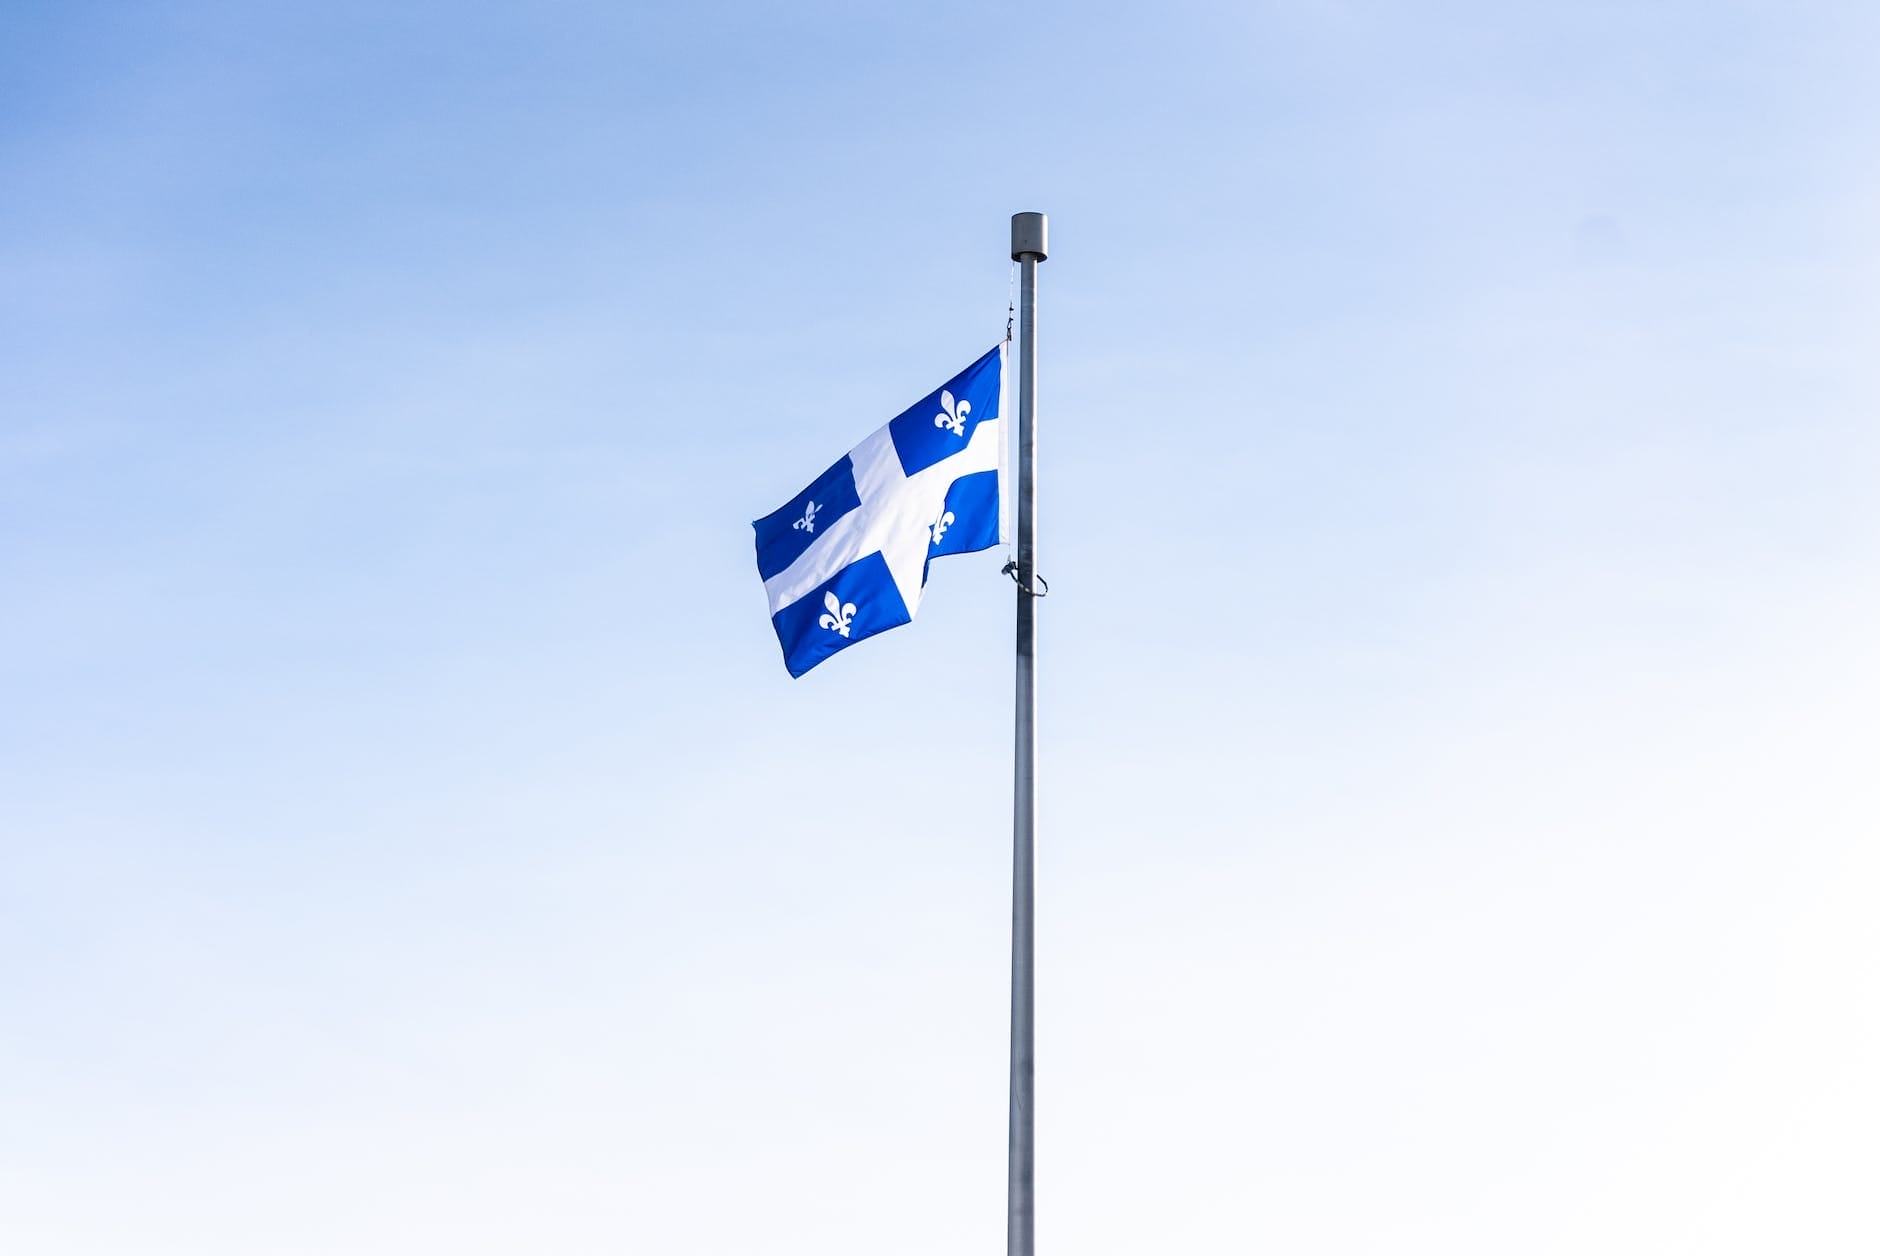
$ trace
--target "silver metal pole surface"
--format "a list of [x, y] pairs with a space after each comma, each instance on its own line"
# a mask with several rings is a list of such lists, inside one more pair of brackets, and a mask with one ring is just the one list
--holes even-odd
[[1036, 298], [1037, 265], [1046, 258], [1046, 216], [1041, 213], [1017, 213], [1012, 218], [1012, 256], [1019, 264], [1016, 570], [1017, 592], [1016, 623], [1013, 905], [1010, 1072], [1008, 1128], [1008, 1256], [1034, 1256], [1034, 1186], [1033, 909], [1035, 801], [1035, 676]]

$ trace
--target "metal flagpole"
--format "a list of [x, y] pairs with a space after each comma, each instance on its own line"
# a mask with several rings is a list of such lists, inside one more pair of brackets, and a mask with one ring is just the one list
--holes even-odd
[[1037, 266], [1047, 254], [1047, 219], [1041, 212], [1016, 213], [1011, 220], [1011, 256], [1020, 266], [1018, 318], [1019, 371], [1018, 384], [1016, 555], [1016, 671], [1014, 793], [1014, 849], [1010, 1073], [1008, 1128], [1008, 1215], [1007, 1256], [1034, 1256], [1034, 1206], [1033, 895], [1035, 803], [1035, 620], [1036, 288]]

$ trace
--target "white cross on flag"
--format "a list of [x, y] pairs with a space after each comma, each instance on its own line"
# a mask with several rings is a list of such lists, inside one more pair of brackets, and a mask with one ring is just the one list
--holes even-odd
[[1005, 345], [1000, 344], [861, 443], [782, 508], [755, 522], [757, 562], [788, 671], [798, 677], [833, 653], [876, 633], [910, 622], [918, 608], [931, 557], [984, 550], [1001, 542], [1000, 481], [1004, 458], [1003, 371]]

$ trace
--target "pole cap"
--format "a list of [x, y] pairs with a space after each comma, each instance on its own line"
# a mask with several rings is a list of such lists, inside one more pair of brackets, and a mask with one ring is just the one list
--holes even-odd
[[1011, 221], [1011, 256], [1016, 261], [1028, 254], [1034, 254], [1041, 261], [1047, 256], [1047, 216], [1040, 212], [1021, 212], [1013, 215]]

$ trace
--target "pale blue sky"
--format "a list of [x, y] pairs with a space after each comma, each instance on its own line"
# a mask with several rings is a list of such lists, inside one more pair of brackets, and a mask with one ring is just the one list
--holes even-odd
[[0, 1248], [43, 1255], [636, 1252], [671, 1256], [999, 1251], [1003, 1226], [1011, 596], [994, 553], [938, 565], [921, 619], [790, 681], [766, 622], [747, 524], [1003, 334], [1011, 211], [1048, 211], [1055, 252], [1042, 271], [1043, 544], [1039, 1223], [1041, 1253], [1864, 1253], [1880, 1245], [1875, 731], [1880, 688], [1880, 244], [1880, 11], [1854, 3], [1470, 4], [472, 6], [0, 5]]

